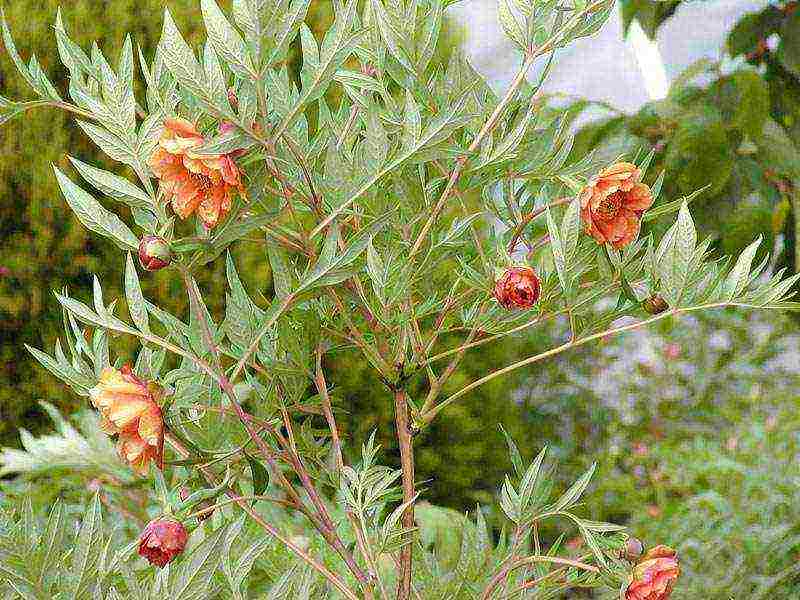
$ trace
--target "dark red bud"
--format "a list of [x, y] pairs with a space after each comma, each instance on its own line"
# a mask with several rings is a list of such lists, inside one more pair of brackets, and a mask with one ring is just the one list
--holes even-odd
[[230, 87], [227, 92], [227, 96], [229, 103], [233, 110], [238, 111], [239, 103], [238, 98], [234, 89]]
[[141, 534], [138, 549], [138, 553], [152, 564], [159, 567], [163, 567], [184, 551], [188, 540], [188, 533], [181, 523], [171, 518], [163, 517], [152, 521], [146, 527]]
[[539, 299], [540, 293], [540, 284], [538, 276], [531, 267], [511, 267], [505, 271], [495, 284], [494, 296], [505, 309], [524, 309], [533, 307]]
[[168, 242], [163, 238], [156, 236], [144, 236], [139, 245], [138, 253], [140, 264], [145, 270], [154, 271], [164, 268], [170, 264], [172, 256], [171, 250]]
[[626, 540], [623, 552], [623, 554], [626, 559], [632, 562], [636, 562], [641, 557], [644, 552], [643, 543], [638, 538], [630, 537]]

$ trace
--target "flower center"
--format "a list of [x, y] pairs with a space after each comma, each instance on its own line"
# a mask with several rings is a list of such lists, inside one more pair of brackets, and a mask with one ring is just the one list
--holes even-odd
[[618, 191], [608, 196], [601, 201], [596, 211], [600, 217], [609, 220], [614, 218], [618, 213], [625, 195]]
[[189, 172], [189, 178], [201, 191], [206, 192], [213, 187], [213, 182], [209, 176], [199, 173]]

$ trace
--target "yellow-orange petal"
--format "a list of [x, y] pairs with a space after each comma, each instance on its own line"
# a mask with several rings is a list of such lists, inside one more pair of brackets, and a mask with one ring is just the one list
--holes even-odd
[[164, 120], [165, 129], [185, 137], [202, 137], [193, 124], [189, 121], [180, 117], [169, 117]]
[[149, 446], [158, 446], [163, 435], [163, 420], [160, 409], [155, 404], [139, 417], [138, 426], [138, 434]]

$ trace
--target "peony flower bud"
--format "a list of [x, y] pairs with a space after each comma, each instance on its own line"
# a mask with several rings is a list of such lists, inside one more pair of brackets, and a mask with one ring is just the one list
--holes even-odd
[[138, 548], [138, 554], [147, 559], [150, 564], [163, 567], [184, 551], [188, 540], [188, 534], [182, 523], [170, 518], [164, 517], [151, 521], [141, 533]]
[[630, 537], [625, 542], [623, 552], [624, 558], [632, 562], [637, 561], [642, 556], [644, 549], [642, 542], [638, 538]]
[[231, 107], [235, 111], [237, 111], [239, 106], [239, 101], [236, 93], [233, 88], [229, 88], [227, 92], [227, 98]]
[[525, 309], [533, 307], [540, 297], [540, 284], [538, 276], [531, 267], [511, 267], [505, 271], [495, 284], [494, 296], [505, 309]]
[[648, 551], [639, 561], [633, 569], [632, 579], [625, 592], [624, 600], [667, 600], [670, 596], [674, 586], [680, 574], [680, 569], [676, 553], [673, 549], [663, 545], [659, 545]]
[[138, 254], [141, 266], [146, 270], [151, 271], [159, 270], [169, 265], [171, 261], [172, 255], [169, 243], [161, 237], [149, 235], [142, 238], [139, 245]]
[[669, 308], [669, 306], [662, 296], [655, 294], [645, 300], [642, 304], [643, 307], [646, 312], [652, 315], [660, 314]]

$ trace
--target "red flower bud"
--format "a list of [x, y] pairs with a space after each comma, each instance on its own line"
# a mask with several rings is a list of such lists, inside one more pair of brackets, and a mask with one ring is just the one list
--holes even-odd
[[138, 254], [141, 266], [146, 270], [151, 271], [159, 270], [169, 265], [171, 261], [172, 255], [170, 247], [167, 241], [160, 237], [150, 235], [143, 237], [139, 245]]
[[239, 104], [238, 98], [234, 89], [230, 87], [227, 92], [227, 98], [231, 107], [234, 111], [238, 110]]
[[532, 308], [540, 297], [540, 280], [531, 267], [511, 267], [505, 271], [495, 284], [494, 296], [505, 309], [513, 309], [518, 308], [523, 309]]
[[160, 518], [152, 521], [146, 526], [140, 537], [138, 553], [152, 564], [162, 568], [185, 550], [188, 539], [188, 534], [182, 523], [170, 518]]
[[642, 542], [637, 538], [633, 537], [629, 537], [625, 542], [623, 554], [626, 559], [633, 562], [638, 560], [642, 556], [644, 549]]
[[634, 568], [631, 581], [625, 593], [624, 600], [667, 600], [670, 596], [674, 586], [680, 574], [680, 569], [676, 553], [673, 549], [663, 545], [659, 545], [648, 551], [641, 559]]

